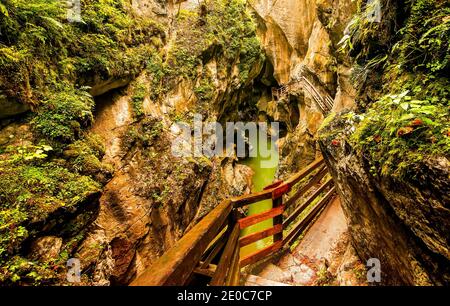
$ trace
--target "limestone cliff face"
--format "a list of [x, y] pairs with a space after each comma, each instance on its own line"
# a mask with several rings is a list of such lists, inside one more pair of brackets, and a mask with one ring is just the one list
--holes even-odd
[[[172, 138], [166, 117], [149, 117], [145, 122], [133, 124], [130, 109], [130, 96], [125, 93], [105, 97], [106, 104], [91, 131], [102, 136], [107, 142], [107, 150], [103, 161], [114, 164], [115, 174], [105, 187], [100, 198], [100, 208], [98, 216], [87, 237], [78, 251], [78, 255], [82, 262], [83, 268], [94, 267], [93, 281], [98, 284], [127, 284], [137, 272], [138, 274], [181, 236], [196, 214], [199, 200], [206, 180], [210, 173], [210, 168], [182, 158], [173, 158], [170, 145]], [[129, 133], [153, 133], [155, 136], [145, 140], [135, 139]]]
[[[371, 34], [360, 40], [353, 33], [348, 34], [354, 47], [350, 47], [349, 54], [353, 58], [356, 75], [358, 66], [367, 64], [378, 54], [386, 55], [386, 64], [367, 70], [365, 80], [359, 80], [357, 96], [358, 112], [339, 112], [329, 117], [326, 124], [319, 132], [320, 147], [333, 177], [347, 217], [353, 244], [361, 259], [378, 258], [381, 264], [382, 283], [394, 285], [449, 285], [450, 260], [448, 227], [450, 223], [449, 176], [448, 135], [439, 131], [447, 131], [448, 112], [439, 110], [429, 113], [430, 118], [437, 121], [435, 131], [428, 126], [419, 127], [428, 133], [426, 137], [419, 133], [403, 138], [402, 129], [413, 129], [408, 121], [402, 121], [406, 114], [415, 118], [420, 118], [409, 109], [390, 107], [390, 101], [385, 98], [402, 92], [409, 93], [408, 83], [426, 79], [433, 80], [420, 86], [420, 93], [412, 93], [406, 98], [415, 101], [424, 100], [424, 107], [435, 108], [448, 101], [448, 93], [433, 90], [448, 85], [448, 76], [442, 71], [435, 72], [421, 60], [416, 62], [404, 55], [400, 56], [395, 50], [417, 45], [433, 25], [428, 25], [420, 21], [436, 16], [442, 11], [441, 2], [429, 1], [430, 7], [423, 8], [421, 2], [405, 3], [393, 1], [379, 1], [379, 13], [383, 17], [376, 23], [370, 22], [364, 25], [358, 24], [358, 33], [366, 33], [371, 29]], [[390, 74], [391, 70], [385, 67], [405, 67], [395, 71], [395, 77]], [[422, 46], [422, 52], [428, 52], [428, 46]], [[443, 147], [436, 147], [435, 143], [444, 143]], [[399, 126], [392, 126], [388, 122], [395, 122]], [[442, 122], [437, 120], [442, 115]], [[359, 14], [354, 20], [358, 22]], [[438, 142], [434, 137], [440, 137]]]
[[[192, 77], [179, 74], [163, 80], [164, 89], [160, 95], [153, 94], [156, 89], [153, 75], [146, 70], [128, 86], [117, 92], [97, 98], [97, 118], [90, 132], [101, 136], [107, 145], [103, 162], [112, 164], [115, 170], [113, 178], [106, 184], [99, 201], [99, 213], [86, 238], [77, 251], [77, 257], [81, 259], [83, 270], [91, 271], [92, 282], [99, 285], [114, 284], [126, 284], [152, 264], [160, 255], [171, 247], [195, 222], [226, 197], [250, 192], [251, 170], [243, 165], [236, 165], [234, 159], [191, 156], [174, 156], [171, 145], [180, 131], [172, 125], [178, 121], [191, 122], [195, 113], [202, 115], [204, 121], [216, 121], [243, 120], [246, 115], [246, 106], [241, 103], [259, 95], [258, 90], [252, 90], [252, 82], [256, 80], [265, 65], [262, 59], [254, 61], [246, 76], [246, 81], [242, 80], [239, 59], [225, 59], [211, 50], [215, 46], [207, 45], [197, 54], [189, 54], [197, 62], [190, 72]], [[132, 3], [139, 12], [166, 22], [177, 15], [180, 9], [188, 15], [199, 10], [196, 2], [188, 1], [176, 6], [149, 1], [136, 1]], [[170, 53], [180, 51], [170, 45], [192, 35], [193, 28], [188, 28], [183, 22], [174, 22], [167, 27], [167, 45], [163, 47], [163, 58], [167, 59]], [[141, 97], [142, 116], [137, 117], [133, 106], [136, 88], [151, 88]], [[208, 100], [199, 95], [205, 87], [201, 81], [207, 75]], [[192, 143], [186, 142], [183, 147], [191, 147]]]
[[[305, 65], [316, 74], [334, 99], [334, 111], [353, 107], [355, 93], [349, 81], [350, 70], [348, 61], [337, 53], [337, 45], [343, 34], [344, 28], [356, 9], [355, 3], [349, 0], [331, 1], [297, 0], [254, 0], [249, 3], [255, 12], [259, 25], [258, 34], [268, 59], [273, 67], [273, 76], [278, 84], [282, 85], [290, 82], [298, 75], [300, 67]], [[270, 95], [262, 98], [259, 103], [259, 109], [271, 119], [279, 121], [286, 126], [287, 134], [280, 142], [281, 152], [280, 175], [287, 175], [299, 169], [313, 160], [318, 152], [315, 137], [318, 128], [323, 119], [323, 115], [307, 92], [300, 88], [290, 94], [287, 98], [272, 102]]]
[[[249, 191], [250, 175], [245, 166], [235, 167], [233, 162], [226, 159], [215, 159], [184, 157], [174, 157], [171, 151], [171, 143], [177, 135], [171, 128], [172, 122], [165, 110], [178, 107], [183, 99], [176, 99], [179, 103], [159, 104], [148, 101], [146, 105], [147, 116], [141, 121], [134, 121], [131, 109], [131, 87], [122, 92], [104, 96], [97, 101], [100, 107], [99, 114], [91, 132], [101, 136], [106, 141], [106, 151], [103, 162], [113, 164], [115, 171], [113, 177], [106, 185], [99, 200], [99, 212], [87, 235], [77, 252], [77, 257], [81, 259], [83, 269], [92, 269], [92, 282], [98, 285], [117, 284], [127, 284], [169, 248], [200, 218], [224, 198], [231, 195], [239, 195]], [[173, 98], [179, 94], [180, 88], [177, 87], [167, 95]], [[183, 87], [181, 91], [193, 90], [189, 87]], [[224, 169], [222, 174], [222, 163], [226, 163]]]
[[260, 37], [267, 54], [274, 67], [274, 76], [280, 84], [287, 83], [290, 79], [290, 75], [292, 68], [306, 56], [308, 49], [308, 43], [316, 18], [316, 9], [314, 0], [299, 0], [291, 1], [287, 0], [277, 1], [266, 0], [260, 1], [257, 0], [250, 2], [261, 21], [261, 26], [259, 30]]
[[336, 55], [337, 45], [343, 34], [345, 26], [356, 10], [355, 2], [347, 0], [336, 1], [292, 0], [254, 0], [250, 2], [258, 18], [260, 27], [258, 33], [267, 55], [274, 68], [274, 77], [280, 85], [291, 81], [296, 72], [296, 68], [301, 64], [305, 64], [317, 73], [325, 84], [329, 85], [329, 90], [336, 90], [336, 78], [341, 72], [336, 69], [339, 65], [347, 64]]
[[377, 258], [381, 261], [382, 283], [392, 285], [448, 285], [450, 278], [450, 268], [449, 237], [448, 232], [450, 216], [449, 197], [450, 188], [448, 179], [450, 164], [446, 157], [435, 157], [423, 161], [418, 180], [405, 181], [392, 176], [373, 176], [370, 172], [370, 167], [364, 157], [357, 155], [348, 142], [340, 137], [340, 131], [351, 129], [351, 124], [343, 117], [336, 118], [321, 131], [320, 145], [328, 166], [332, 174], [343, 204], [343, 208], [346, 215], [353, 244], [359, 256], [365, 261], [371, 258]]

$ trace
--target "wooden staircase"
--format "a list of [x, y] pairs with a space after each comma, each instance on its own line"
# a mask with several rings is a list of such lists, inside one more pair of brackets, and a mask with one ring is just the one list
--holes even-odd
[[[266, 187], [263, 191], [223, 201], [203, 218], [170, 249], [131, 283], [131, 286], [207, 284], [215, 286], [222, 286], [239, 285], [241, 281], [241, 269], [265, 258], [284, 248], [291, 246], [320, 213], [323, 209], [336, 195], [332, 179], [326, 178], [327, 170], [324, 160], [320, 158], [301, 171], [285, 181], [278, 181]], [[242, 212], [242, 208], [267, 199], [271, 200], [273, 204], [271, 209], [258, 214], [247, 216]], [[240, 258], [240, 248], [268, 237], [272, 237], [271, 242], [263, 248]], [[273, 219], [273, 227], [240, 237], [241, 230], [269, 219]]]
[[299, 73], [294, 77], [292, 81], [277, 88], [272, 88], [272, 97], [275, 101], [283, 99], [287, 97], [290, 92], [294, 92], [301, 88], [305, 90], [312, 98], [316, 104], [323, 114], [325, 116], [330, 112], [334, 105], [334, 101], [326, 87], [320, 80], [314, 72], [309, 69], [306, 65], [302, 65], [299, 70]]

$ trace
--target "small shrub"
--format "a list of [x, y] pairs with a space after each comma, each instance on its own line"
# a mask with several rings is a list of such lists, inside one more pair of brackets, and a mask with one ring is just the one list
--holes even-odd
[[85, 90], [76, 90], [67, 86], [64, 91], [57, 92], [53, 95], [38, 108], [37, 114], [32, 123], [37, 131], [43, 136], [49, 139], [69, 143], [74, 141], [79, 138], [81, 131], [81, 127], [86, 127], [93, 122], [93, 117], [92, 113], [94, 105], [92, 97]]

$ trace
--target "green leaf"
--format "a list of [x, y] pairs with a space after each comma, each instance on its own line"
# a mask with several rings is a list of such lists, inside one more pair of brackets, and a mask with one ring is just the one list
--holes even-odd
[[54, 26], [56, 28], [62, 29], [64, 28], [62, 24], [58, 21], [53, 18], [45, 16], [42, 16], [41, 18], [49, 22], [49, 25]]
[[405, 102], [403, 103], [401, 103], [400, 106], [403, 110], [407, 111], [409, 109], [410, 105], [409, 103]]
[[409, 90], [407, 90], [405, 91], [398, 95], [400, 96], [397, 97], [401, 98], [405, 97], [409, 92]]
[[422, 118], [423, 122], [428, 125], [433, 125], [435, 124], [433, 120], [430, 119], [425, 117], [426, 118]]
[[9, 14], [7, 9], [5, 5], [0, 3], [0, 13], [5, 16], [8, 17], [9, 17]]
[[416, 116], [413, 114], [407, 114], [403, 115], [403, 116], [399, 118], [399, 121], [404, 121], [413, 119]]

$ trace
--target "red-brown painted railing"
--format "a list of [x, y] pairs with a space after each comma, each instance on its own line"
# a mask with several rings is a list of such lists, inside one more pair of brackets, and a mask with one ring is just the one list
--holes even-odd
[[[327, 172], [323, 159], [321, 158], [311, 163], [308, 167], [284, 181], [278, 181], [266, 187], [263, 191], [223, 201], [200, 221], [171, 248], [166, 252], [152, 265], [134, 280], [131, 285], [135, 286], [144, 285], [184, 285], [192, 281], [198, 275], [209, 278], [209, 285], [238, 285], [240, 280], [240, 268], [252, 264], [278, 251], [284, 246], [291, 245], [310, 224], [335, 194], [331, 178], [323, 183], [299, 206], [295, 206], [296, 202], [314, 186], [318, 185]], [[264, 212], [250, 216], [241, 216], [237, 209], [249, 205], [271, 198], [273, 204], [272, 208]], [[268, 237], [273, 237], [273, 243], [240, 259], [240, 248]], [[243, 236], [239, 237], [241, 230], [247, 227], [261, 222], [268, 219], [273, 219], [273, 227]], [[324, 195], [309, 211], [304, 217], [292, 226], [291, 225], [323, 192]], [[290, 216], [285, 216], [288, 208], [294, 208]], [[313, 172], [315, 172], [310, 179], [304, 182]], [[284, 237], [284, 230], [288, 229], [287, 233]], [[294, 192], [290, 190], [298, 186]], [[212, 262], [218, 258], [217, 264]], [[283, 197], [288, 198], [284, 203]]]

